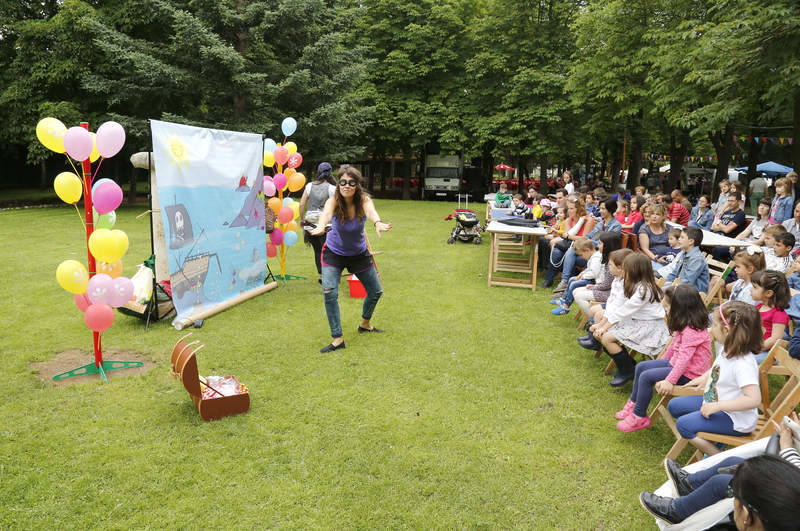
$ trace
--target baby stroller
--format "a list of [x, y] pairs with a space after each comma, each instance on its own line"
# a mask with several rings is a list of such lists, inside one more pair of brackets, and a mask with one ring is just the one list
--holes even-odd
[[457, 239], [466, 242], [472, 242], [477, 245], [482, 243], [480, 232], [484, 229], [479, 224], [479, 219], [474, 211], [466, 209], [456, 209], [453, 213], [446, 217], [445, 221], [456, 219], [456, 224], [452, 231], [451, 235], [446, 242], [453, 245]]

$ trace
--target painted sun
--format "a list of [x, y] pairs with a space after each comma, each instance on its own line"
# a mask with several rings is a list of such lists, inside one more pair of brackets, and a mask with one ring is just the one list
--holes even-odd
[[187, 148], [181, 139], [175, 136], [171, 136], [167, 141], [169, 154], [170, 154], [171, 162], [176, 165], [179, 169], [184, 168], [188, 168], [190, 165]]

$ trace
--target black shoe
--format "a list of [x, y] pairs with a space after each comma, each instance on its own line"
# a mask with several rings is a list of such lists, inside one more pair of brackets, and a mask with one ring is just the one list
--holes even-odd
[[586, 335], [579, 338], [578, 339], [579, 342], [589, 342], [594, 337], [592, 333], [590, 332], [589, 331]]
[[634, 379], [635, 373], [635, 360], [632, 359], [623, 347], [623, 350], [616, 354], [609, 354], [615, 362], [617, 366], [617, 371], [610, 382], [611, 387], [619, 387]]
[[546, 281], [538, 287], [542, 288], [551, 288], [553, 285], [553, 281]]
[[346, 349], [344, 341], [338, 345], [335, 345], [332, 343], [321, 349], [320, 348], [320, 353], [327, 353], [340, 349], [344, 349], [345, 347]]
[[583, 329], [588, 332], [589, 332], [589, 328], [594, 324], [594, 320], [595, 319], [591, 318], [589, 319], [588, 319]]
[[658, 519], [670, 524], [677, 524], [683, 520], [677, 516], [674, 507], [674, 500], [671, 498], [659, 496], [644, 490], [639, 497], [640, 503], [645, 510]]
[[358, 332], [359, 334], [366, 333], [383, 333], [386, 331], [384, 330], [373, 327], [369, 329], [359, 326], [358, 328]]
[[677, 497], [682, 497], [687, 495], [694, 491], [688, 478], [689, 474], [683, 470], [681, 466], [674, 459], [667, 458], [664, 462], [665, 469], [668, 477], [671, 481], [673, 485], [673, 490]]
[[590, 339], [584, 342], [584, 338], [578, 338], [578, 342], [580, 346], [586, 349], [591, 350], [598, 350], [602, 348], [602, 344], [592, 334]]

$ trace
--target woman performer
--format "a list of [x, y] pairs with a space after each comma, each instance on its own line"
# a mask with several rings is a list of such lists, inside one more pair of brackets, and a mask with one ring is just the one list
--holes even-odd
[[[369, 195], [362, 188], [363, 179], [361, 174], [354, 166], [342, 165], [336, 174], [338, 185], [334, 196], [327, 200], [317, 226], [310, 234], [314, 236], [322, 235], [328, 229], [327, 239], [322, 251], [322, 283], [324, 302], [332, 337], [332, 342], [319, 351], [325, 353], [345, 348], [343, 337], [338, 300], [338, 288], [341, 275], [345, 267], [352, 273], [356, 274], [367, 292], [363, 305], [361, 322], [358, 328], [358, 333], [384, 332], [370, 324], [370, 320], [382, 292], [380, 281], [372, 257], [367, 248], [364, 230], [366, 219], [372, 222], [378, 236], [392, 228], [392, 224], [382, 222]], [[330, 228], [325, 227], [331, 222]]]

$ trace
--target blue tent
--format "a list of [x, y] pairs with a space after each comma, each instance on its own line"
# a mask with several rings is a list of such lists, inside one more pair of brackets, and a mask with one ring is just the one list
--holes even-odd
[[[772, 177], [784, 175], [794, 170], [791, 168], [771, 161], [763, 163], [757, 165], [756, 171], [762, 172], [768, 176]], [[735, 170], [744, 173], [748, 171], [748, 167], [740, 167]]]

